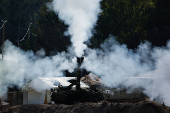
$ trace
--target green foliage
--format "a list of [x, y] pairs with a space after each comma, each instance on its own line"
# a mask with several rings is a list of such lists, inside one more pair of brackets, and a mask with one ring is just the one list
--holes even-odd
[[101, 2], [101, 6], [103, 11], [100, 16], [96, 27], [96, 33], [92, 39], [92, 42], [95, 42], [96, 39], [94, 39], [95, 37], [100, 38], [96, 40], [100, 40], [100, 41], [97, 46], [99, 47], [100, 43], [104, 41], [109, 35], [110, 34], [114, 35], [120, 43], [124, 43], [128, 45], [129, 48], [135, 48], [141, 41], [145, 40], [146, 36], [145, 38], [146, 33], [147, 35], [146, 24], [149, 18], [149, 16], [152, 12], [151, 11], [155, 9], [155, 2], [152, 0], [104, 0]]
[[[16, 45], [24, 47], [24, 45], [22, 45], [26, 42], [20, 42], [20, 45], [18, 45], [18, 43], [17, 41], [21, 40], [24, 36], [26, 32], [30, 22], [33, 22], [34, 14], [34, 13], [38, 12], [40, 7], [42, 4], [47, 2], [49, 0], [1, 0], [0, 3], [0, 20], [6, 20], [8, 21], [5, 26], [5, 39], [7, 39], [11, 41]], [[2, 38], [2, 33], [0, 30], [0, 38]], [[29, 49], [25, 47], [26, 50]]]
[[47, 7], [43, 6], [40, 11], [39, 14], [38, 19], [37, 17], [35, 23], [37, 27], [34, 28], [34, 30], [37, 30], [36, 35], [37, 35], [37, 39], [35, 45], [35, 49], [38, 50], [42, 48], [46, 50], [47, 54], [48, 55], [55, 54], [57, 52], [66, 51], [68, 46], [71, 44], [70, 39], [68, 36], [64, 36], [64, 32], [66, 31], [67, 27], [61, 20], [59, 20], [58, 16], [52, 11], [48, 11]]
[[1, 0], [0, 3], [0, 19], [3, 20], [1, 19], [6, 19], [8, 14], [9, 14], [9, 1], [11, 0]]
[[146, 24], [147, 24], [146, 28], [148, 32], [147, 34], [147, 38], [146, 39], [151, 42], [152, 42], [153, 45], [160, 46], [165, 46], [167, 42], [170, 38], [170, 1], [168, 0], [157, 0], [156, 5], [156, 7], [149, 16], [149, 18]]
[[[102, 0], [101, 5], [102, 12], [99, 16], [97, 23], [93, 31], [94, 35], [90, 40], [91, 44], [89, 47], [94, 48], [100, 48], [100, 44], [104, 42], [108, 38], [110, 34], [116, 37], [119, 42], [127, 44], [127, 47], [133, 49], [137, 47], [140, 43], [146, 40], [150, 41], [154, 46], [164, 46], [170, 38], [170, 0]], [[57, 52], [66, 51], [68, 46], [70, 45], [70, 37], [64, 36], [64, 32], [66, 31], [68, 26], [64, 25], [64, 24], [53, 11], [49, 11], [45, 5], [49, 0], [0, 0], [0, 20], [9, 20], [5, 26], [5, 39], [8, 39], [18, 46], [25, 50], [31, 49], [36, 51], [42, 48], [46, 49], [47, 55], [50, 55], [52, 50], [55, 54]], [[32, 23], [31, 28], [30, 36], [26, 35], [25, 39], [18, 44], [16, 40], [21, 40], [27, 31], [30, 22]], [[0, 31], [0, 39], [2, 36], [2, 28]], [[32, 35], [35, 34], [36, 36]]]

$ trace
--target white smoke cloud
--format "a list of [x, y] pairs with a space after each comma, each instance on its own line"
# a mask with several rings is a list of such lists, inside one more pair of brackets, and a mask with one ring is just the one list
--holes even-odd
[[73, 72], [77, 64], [76, 63], [76, 58], [73, 57], [68, 53], [63, 52], [56, 55], [52, 57], [45, 57], [41, 58], [40, 56], [44, 56], [44, 50], [41, 50], [37, 52], [38, 56], [34, 56], [36, 55], [31, 51], [28, 51], [26, 52], [15, 46], [12, 43], [8, 41], [6, 41], [4, 45], [4, 60], [0, 60], [0, 95], [6, 94], [8, 86], [10, 87], [12, 85], [18, 85], [18, 83], [24, 83], [25, 81], [29, 82], [28, 81], [33, 79], [37, 77], [55, 77], [64, 76], [63, 71], [66, 70]]
[[156, 47], [152, 49], [149, 42], [139, 45], [138, 49], [134, 51], [127, 48], [126, 45], [120, 45], [113, 37], [108, 39], [105, 43], [101, 45], [102, 50], [96, 49], [95, 50], [89, 49], [87, 51], [87, 56], [82, 67], [100, 76], [104, 84], [110, 87], [114, 87], [120, 85], [124, 85], [125, 87], [129, 87], [129, 86], [133, 88], [140, 87], [144, 88], [144, 92], [151, 98], [149, 99], [157, 99], [158, 97], [168, 105], [170, 105], [170, 92], [168, 89], [170, 86], [170, 73], [169, 69], [170, 65], [170, 42], [167, 43], [167, 47]]
[[69, 25], [68, 31], [64, 34], [71, 35], [71, 41], [73, 44], [76, 56], [80, 57], [84, 54], [84, 50], [88, 47], [83, 43], [86, 42], [92, 35], [91, 31], [93, 27], [97, 20], [97, 15], [99, 14], [100, 10], [100, 1], [102, 0], [53, 0], [52, 4], [48, 4], [49, 7], [53, 7], [51, 8], [57, 13], [61, 20], [62, 20], [68, 25]]
[[121, 78], [129, 77], [133, 77], [139, 75], [140, 73], [144, 73], [150, 70], [151, 69], [147, 66], [149, 65], [143, 64], [141, 63], [140, 56], [136, 53], [135, 53], [131, 50], [127, 49], [126, 45], [119, 45], [118, 42], [114, 41], [116, 40], [112, 38], [110, 39], [108, 39], [102, 46], [101, 44], [102, 50], [93, 50], [89, 49], [87, 54], [89, 55], [85, 58], [84, 65], [84, 67], [88, 70], [93, 72], [98, 75], [101, 75], [101, 77], [103, 81], [103, 83], [109, 86], [117, 85], [121, 83], [122, 83], [123, 79]]
[[[43, 49], [37, 52], [36, 55], [31, 51], [26, 52], [18, 48], [13, 45], [8, 41], [5, 42], [5, 49], [4, 47], [5, 56], [8, 56], [8, 60], [0, 61], [0, 95], [6, 93], [8, 86], [24, 82], [25, 79], [31, 79], [42, 76], [50, 77], [53, 76], [63, 76], [63, 70], [68, 70], [72, 72], [76, 66], [76, 60], [77, 59], [73, 58], [74, 54], [79, 57], [85, 53], [83, 52], [86, 48], [87, 55], [85, 58], [84, 63], [82, 67], [92, 72], [101, 77], [104, 84], [111, 87], [122, 84], [126, 86], [141, 87], [145, 88], [145, 93], [152, 99], [159, 97], [168, 105], [170, 106], [170, 99], [169, 97], [170, 93], [169, 89], [170, 83], [170, 76], [169, 72], [170, 62], [170, 42], [167, 43], [167, 47], [159, 47], [151, 48], [151, 44], [148, 42], [141, 44], [137, 50], [131, 50], [126, 47], [126, 45], [120, 45], [113, 37], [108, 39], [105, 43], [101, 45], [101, 49], [90, 49], [84, 44], [92, 35], [91, 31], [93, 27], [97, 20], [97, 16], [100, 11], [100, 6], [99, 4], [100, 0], [53, 0], [52, 4], [47, 4], [54, 9], [54, 10], [65, 23], [69, 25], [67, 33], [65, 33], [71, 35], [71, 40], [73, 44], [73, 47], [69, 47], [70, 53], [61, 52], [56, 55], [52, 57], [45, 57], [45, 53]], [[74, 51], [71, 50], [74, 46]]]

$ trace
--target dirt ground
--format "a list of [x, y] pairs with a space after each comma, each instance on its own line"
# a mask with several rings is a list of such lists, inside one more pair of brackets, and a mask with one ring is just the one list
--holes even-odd
[[10, 107], [9, 111], [11, 111], [8, 113], [170, 113], [170, 107], [167, 106], [153, 101], [142, 101], [135, 103], [137, 102], [116, 102], [100, 101], [102, 102], [94, 103], [77, 103], [73, 105], [66, 105], [62, 104], [54, 105], [44, 105], [46, 104], [40, 105], [27, 105]]

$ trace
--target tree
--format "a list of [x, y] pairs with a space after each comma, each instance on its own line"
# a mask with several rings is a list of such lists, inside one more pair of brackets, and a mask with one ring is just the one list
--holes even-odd
[[[7, 39], [13, 42], [13, 44], [17, 45], [18, 46], [22, 46], [17, 44], [19, 43], [17, 41], [21, 40], [26, 33], [28, 27], [30, 22], [33, 22], [33, 19], [31, 19], [35, 17], [31, 16], [36, 12], [38, 12], [41, 5], [45, 3], [50, 0], [1, 0], [0, 3], [0, 17], [1, 21], [3, 19], [8, 20], [8, 22], [5, 27], [6, 32], [5, 37], [5, 39]], [[0, 36], [1, 38], [2, 34], [0, 31]], [[25, 43], [20, 42], [20, 44], [24, 44]]]
[[155, 9], [155, 2], [152, 0], [104, 0], [101, 2], [101, 6], [103, 11], [99, 17], [96, 28], [96, 32], [94, 36], [91, 41], [94, 43], [98, 40], [101, 41], [95, 46], [98, 46], [99, 48], [100, 43], [104, 42], [105, 39], [108, 38], [109, 34], [116, 36], [117, 40], [121, 43], [125, 43], [130, 48], [134, 48], [138, 46], [140, 42], [146, 39], [147, 30], [146, 28], [146, 24], [149, 18], [149, 15], [151, 15], [151, 10]]
[[147, 25], [146, 27], [148, 32], [147, 35], [147, 40], [151, 42], [155, 46], [165, 46], [167, 42], [170, 38], [170, 20], [169, 22], [170, 18], [170, 1], [168, 0], [157, 0], [156, 5], [156, 7], [149, 16], [149, 18], [146, 24]]
[[52, 11], [48, 11], [48, 8], [46, 6], [42, 6], [38, 16], [37, 17], [35, 22], [36, 26], [35, 28], [34, 26], [34, 30], [37, 30], [37, 34], [36, 32], [37, 38], [35, 44], [35, 51], [40, 49], [42, 48], [46, 50], [47, 55], [55, 54], [57, 52], [66, 51], [68, 46], [70, 46], [71, 42], [70, 43], [70, 38], [68, 36], [64, 36], [64, 32], [65, 32], [68, 26], [65, 25], [63, 21], [60, 20], [56, 14]]

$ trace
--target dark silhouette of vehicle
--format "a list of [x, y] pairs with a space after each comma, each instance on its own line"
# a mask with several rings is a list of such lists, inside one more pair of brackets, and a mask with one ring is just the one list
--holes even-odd
[[[80, 80], [82, 72], [81, 68], [80, 67], [84, 59], [84, 57], [79, 58], [77, 57], [78, 68], [76, 72], [77, 72], [76, 75], [77, 75], [76, 79], [69, 80], [70, 84], [69, 86], [65, 87], [64, 87], [60, 85], [59, 84], [58, 89], [54, 90], [52, 88], [51, 93], [52, 93], [51, 96], [51, 101], [55, 101], [53, 102], [57, 103], [72, 104], [76, 102], [97, 102], [103, 100], [104, 100], [104, 98], [102, 92], [101, 92], [95, 88], [90, 87], [82, 88], [81, 89]], [[75, 89], [74, 87], [75, 85]]]

